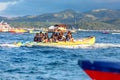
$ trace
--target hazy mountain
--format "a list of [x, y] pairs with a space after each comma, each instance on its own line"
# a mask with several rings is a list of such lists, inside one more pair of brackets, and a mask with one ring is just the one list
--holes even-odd
[[[16, 25], [20, 23], [18, 22], [21, 22], [20, 24], [22, 27], [22, 23], [21, 25], [22, 21], [24, 24], [23, 25], [27, 25], [25, 23], [26, 23], [30, 22], [29, 23], [27, 26], [31, 25], [36, 27], [40, 27], [42, 26], [40, 25], [45, 26], [43, 25], [47, 23], [47, 25], [51, 25], [51, 23], [64, 23], [69, 25], [74, 26], [77, 28], [92, 29], [120, 29], [119, 24], [120, 26], [120, 10], [116, 10], [104, 9], [99, 9], [93, 10], [86, 12], [82, 12], [84, 13], [79, 12], [69, 9], [66, 10], [54, 13], [48, 13], [40, 15], [29, 15], [21, 17], [10, 18], [0, 17], [0, 20], [5, 20], [11, 23], [16, 22], [18, 23], [15, 23]], [[44, 24], [41, 23], [42, 24], [38, 24], [38, 22], [44, 22]], [[38, 25], [37, 26], [35, 22], [37, 22]], [[34, 24], [36, 25], [33, 25]]]
[[63, 23], [72, 22], [76, 20], [74, 19], [78, 20], [82, 17], [80, 16], [83, 16], [83, 14], [79, 12], [73, 11], [75, 10], [68, 9], [60, 12], [52, 13], [48, 13], [40, 15], [33, 16], [27, 15], [29, 16], [17, 17], [15, 20], [15, 18], [11, 21], [30, 21], [35, 22], [33, 21], [47, 22], [59, 22]]
[[104, 9], [95, 9], [97, 10], [88, 11], [90, 12], [85, 12], [85, 14], [91, 15], [95, 17], [97, 19], [101, 21], [105, 21], [109, 20], [116, 19], [120, 18], [120, 10], [116, 10]]
[[112, 24], [118, 26], [120, 26], [120, 17], [119, 19], [115, 19], [106, 21], [106, 23]]
[[4, 20], [8, 20], [6, 19], [8, 18], [0, 16], [0, 21]]
[[21, 17], [17, 17], [13, 19], [10, 20], [15, 21], [30, 21], [35, 22], [33, 21], [48, 22], [64, 22], [62, 23], [70, 22], [74, 22], [75, 20], [78, 21], [82, 20], [89, 21], [93, 20], [94, 22], [94, 20], [105, 21], [109, 20], [116, 19], [120, 18], [120, 10], [116, 10], [102, 9], [98, 9], [87, 12], [82, 13], [74, 11], [75, 10], [68, 9], [60, 12], [52, 13], [48, 13], [40, 15], [35, 15], [37, 16], [30, 15]]

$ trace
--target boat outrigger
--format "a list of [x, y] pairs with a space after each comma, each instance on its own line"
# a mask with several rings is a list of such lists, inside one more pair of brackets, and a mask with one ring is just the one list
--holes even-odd
[[51, 47], [62, 46], [74, 46], [81, 45], [90, 46], [94, 44], [95, 42], [95, 37], [91, 36], [92, 37], [83, 38], [78, 40], [70, 41], [65, 41], [51, 42], [28, 42], [24, 43], [20, 42], [14, 44], [17, 46], [47, 46]]

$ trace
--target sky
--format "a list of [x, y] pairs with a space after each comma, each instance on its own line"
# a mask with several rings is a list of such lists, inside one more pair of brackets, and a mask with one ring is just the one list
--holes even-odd
[[46, 13], [50, 13], [62, 11], [68, 9], [72, 9], [76, 11], [83, 12], [91, 10], [104, 8], [111, 9], [120, 9], [120, 0], [0, 0], [0, 16], [9, 17], [25, 16], [26, 15], [38, 15]]

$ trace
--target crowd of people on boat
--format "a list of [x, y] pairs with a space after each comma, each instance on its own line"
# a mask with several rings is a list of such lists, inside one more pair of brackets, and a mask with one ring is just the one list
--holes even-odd
[[53, 32], [51, 36], [49, 37], [48, 33], [42, 33], [44, 32], [36, 33], [36, 34], [34, 38], [34, 41], [37, 42], [52, 42], [65, 41], [65, 42], [68, 41], [73, 41], [72, 32], [70, 31], [67, 32], [65, 36], [64, 32], [60, 31], [62, 32]]

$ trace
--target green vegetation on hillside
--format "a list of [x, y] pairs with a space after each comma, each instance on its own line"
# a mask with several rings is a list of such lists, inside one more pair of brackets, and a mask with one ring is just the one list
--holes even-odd
[[84, 29], [101, 30], [105, 30], [118, 29], [116, 30], [120, 29], [120, 10], [116, 10], [102, 9], [93, 10], [91, 11], [82, 13], [74, 11], [75, 10], [73, 10], [68, 9], [60, 12], [52, 13], [48, 13], [40, 15], [33, 16], [31, 15], [32, 16], [27, 16], [12, 18], [11, 19], [3, 17], [0, 17], [0, 20], [3, 20], [9, 23], [11, 26], [16, 27], [26, 27], [26, 28], [30, 27], [34, 28], [32, 27], [39, 28], [44, 27], [46, 28], [52, 25], [59, 24], [59, 23], [66, 24], [70, 27], [73, 27], [77, 29], [79, 28]]
[[10, 26], [16, 27], [20, 27], [24, 28], [22, 27], [29, 28], [34, 28], [32, 27], [38, 28], [42, 28], [42, 27], [46, 28], [57, 23], [53, 22], [9, 22], [10, 24]]

